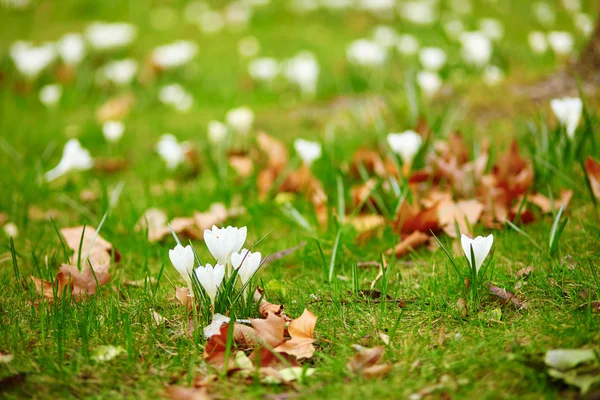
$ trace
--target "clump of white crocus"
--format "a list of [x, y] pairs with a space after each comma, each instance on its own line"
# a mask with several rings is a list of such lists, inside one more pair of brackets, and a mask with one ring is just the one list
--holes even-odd
[[462, 54], [464, 61], [477, 67], [482, 67], [488, 64], [492, 55], [492, 44], [491, 40], [480, 32], [466, 32], [460, 35], [460, 41], [462, 45]]
[[[475, 268], [477, 273], [478, 273], [485, 259], [488, 255], [493, 245], [494, 238], [492, 234], [486, 237], [479, 236], [474, 239], [472, 239], [462, 233], [461, 238], [461, 245], [464, 253], [467, 258], [471, 268]], [[471, 251], [471, 247], [473, 250], [474, 260], [472, 260]], [[472, 265], [474, 261], [475, 265]]]
[[227, 135], [228, 130], [226, 125], [219, 121], [213, 120], [208, 123], [208, 127], [207, 131], [208, 135], [208, 138], [211, 143], [216, 144], [222, 143], [225, 139]]
[[254, 113], [250, 108], [246, 107], [241, 107], [229, 110], [226, 115], [226, 121], [229, 126], [237, 133], [243, 136], [245, 136], [249, 133], [252, 128], [254, 121]]
[[549, 33], [548, 34], [548, 42], [551, 48], [555, 54], [560, 55], [566, 55], [570, 54], [573, 50], [574, 42], [573, 36], [569, 32], [561, 31], [554, 31]]
[[569, 138], [573, 139], [582, 114], [583, 106], [582, 100], [579, 98], [570, 98], [566, 97], [559, 99], [553, 99], [550, 104], [553, 112], [560, 124], [564, 127]]
[[387, 53], [385, 49], [376, 42], [366, 39], [359, 39], [354, 41], [347, 47], [346, 52], [349, 62], [356, 65], [364, 67], [378, 67], [384, 64], [387, 59]]
[[195, 264], [195, 258], [193, 250], [190, 244], [184, 247], [180, 244], [177, 244], [174, 249], [169, 250], [169, 257], [172, 264], [180, 274], [184, 280], [187, 284], [190, 290], [190, 294], [193, 294], [192, 281], [191, 274], [193, 273]]
[[72, 170], [89, 170], [93, 165], [93, 160], [88, 150], [84, 149], [77, 139], [70, 139], [64, 146], [62, 157], [57, 166], [45, 174], [46, 180], [50, 182], [67, 173]]
[[306, 166], [310, 167], [313, 162], [321, 157], [322, 153], [322, 147], [320, 143], [306, 140], [301, 138], [299, 138], [294, 141], [294, 147], [296, 151]]
[[396, 45], [397, 50], [400, 54], [408, 56], [416, 54], [419, 50], [419, 43], [417, 39], [413, 35], [407, 34], [398, 35], [398, 39]]
[[19, 232], [18, 228], [16, 224], [12, 222], [9, 222], [4, 225], [3, 229], [5, 234], [8, 238], [17, 238], [19, 234]]
[[120, 121], [107, 121], [103, 123], [102, 129], [103, 135], [106, 141], [113, 143], [118, 142], [121, 138], [123, 134], [125, 129], [124, 124]]
[[499, 84], [504, 78], [504, 74], [502, 70], [498, 67], [493, 65], [488, 65], [485, 69], [483, 73], [483, 79], [485, 83], [489, 86], [494, 86]]
[[426, 71], [419, 71], [417, 75], [417, 82], [423, 94], [427, 97], [431, 97], [435, 95], [440, 89], [443, 83], [441, 78], [436, 72]]
[[482, 18], [479, 23], [479, 30], [487, 37], [492, 40], [497, 41], [501, 39], [504, 35], [504, 27], [501, 22], [495, 19], [491, 18]]
[[225, 276], [225, 265], [217, 264], [213, 267], [210, 263], [203, 267], [201, 266], [195, 269], [195, 274], [199, 282], [205, 291], [209, 298], [213, 307], [214, 307], [215, 300], [220, 286]]
[[59, 84], [49, 84], [51, 85], [46, 85], [41, 88], [39, 94], [39, 99], [45, 106], [50, 107], [55, 106], [59, 102], [63, 92], [63, 87]]
[[436, 47], [426, 47], [421, 50], [419, 56], [420, 61], [424, 68], [429, 71], [436, 72], [442, 69], [446, 63], [447, 59], [447, 54], [443, 49]]
[[286, 61], [283, 67], [283, 74], [289, 82], [298, 86], [303, 94], [309, 96], [313, 96], [316, 94], [320, 68], [319, 64], [314, 55], [308, 51], [302, 51], [294, 57]]
[[213, 225], [212, 230], [204, 230], [204, 240], [210, 252], [217, 261], [218, 264], [227, 265], [231, 265], [231, 257], [232, 253], [240, 251], [245, 243], [247, 234], [247, 228], [245, 227], [240, 228], [228, 226], [227, 228], [219, 228]]
[[248, 71], [251, 77], [256, 80], [269, 83], [275, 79], [279, 73], [280, 67], [278, 61], [273, 58], [265, 57], [263, 58], [258, 58], [252, 61], [248, 66]]
[[408, 130], [401, 133], [392, 133], [388, 134], [387, 139], [389, 145], [392, 151], [400, 156], [404, 165], [411, 165], [415, 157], [422, 145], [422, 139], [419, 134], [412, 130]]
[[136, 61], [132, 59], [124, 59], [109, 62], [104, 66], [102, 70], [105, 77], [111, 82], [116, 85], [124, 86], [130, 84], [136, 74], [138, 69], [138, 65]]
[[548, 48], [548, 42], [544, 33], [539, 31], [533, 31], [528, 34], [528, 40], [529, 46], [533, 52], [538, 54], [545, 53]]
[[182, 66], [189, 62], [197, 53], [198, 47], [196, 43], [189, 41], [182, 40], [155, 48], [152, 53], [152, 62], [160, 68], [165, 70]]
[[183, 163], [185, 158], [185, 150], [183, 145], [179, 143], [173, 135], [169, 134], [165, 134], [161, 136], [161, 137], [156, 147], [157, 152], [166, 164], [167, 168], [173, 170]]
[[35, 47], [30, 42], [18, 41], [11, 46], [10, 51], [10, 55], [17, 69], [22, 75], [28, 79], [34, 79], [55, 60], [56, 56], [55, 45], [48, 43]]
[[85, 31], [85, 37], [93, 49], [99, 51], [103, 51], [121, 48], [127, 46], [135, 40], [137, 33], [136, 27], [132, 24], [120, 22], [110, 23], [100, 22], [96, 22], [89, 25]]
[[81, 62], [85, 56], [86, 51], [85, 47], [85, 43], [82, 35], [78, 33], [68, 33], [61, 37], [61, 39], [56, 43], [57, 52], [64, 63], [71, 66], [75, 66]]
[[260, 252], [251, 252], [244, 248], [241, 251], [232, 253], [231, 256], [231, 262], [234, 270], [237, 270], [240, 281], [243, 287], [251, 279], [259, 268], [261, 263], [262, 257]]
[[176, 111], [184, 113], [190, 110], [194, 104], [194, 100], [191, 94], [190, 94], [179, 84], [171, 84], [162, 87], [159, 92], [159, 100], [164, 104], [173, 107]]
[[391, 26], [380, 25], [375, 27], [373, 31], [373, 40], [381, 46], [385, 48], [390, 48], [394, 46], [397, 42], [398, 38], [398, 34]]

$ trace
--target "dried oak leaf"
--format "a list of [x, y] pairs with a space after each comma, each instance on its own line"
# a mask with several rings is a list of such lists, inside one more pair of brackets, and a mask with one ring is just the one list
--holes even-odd
[[[78, 253], [81, 242], [82, 257], [89, 252], [91, 257], [92, 251], [98, 250], [102, 250], [114, 256], [116, 263], [120, 260], [120, 253], [115, 249], [111, 243], [107, 241], [98, 234], [94, 228], [89, 227], [85, 227], [85, 233], [83, 232], [84, 226], [76, 226], [78, 227], [64, 228], [60, 231], [64, 239], [67, 246], [75, 252], [75, 253], [72, 259], [76, 261], [78, 258]], [[83, 241], [81, 238], [83, 233]]]
[[192, 309], [193, 301], [192, 297], [191, 297], [189, 288], [185, 287], [177, 287], [176, 290], [176, 298], [188, 311]]
[[313, 345], [314, 341], [314, 329], [316, 324], [317, 318], [313, 313], [305, 309], [302, 315], [298, 318], [294, 320], [289, 324], [288, 331], [291, 339], [286, 341], [277, 347], [275, 351], [286, 353], [294, 356], [298, 359], [309, 358], [313, 356], [315, 349]]
[[285, 320], [277, 315], [269, 313], [265, 319], [250, 319], [250, 323], [255, 330], [259, 338], [270, 348], [274, 348], [281, 344], [284, 340]]
[[258, 309], [260, 313], [265, 319], [271, 314], [281, 317], [287, 322], [292, 321], [284, 313], [284, 306], [268, 302], [266, 298], [263, 295], [264, 291], [258, 287], [254, 293], [254, 301], [259, 303]]
[[351, 358], [347, 365], [350, 371], [354, 373], [360, 374], [368, 378], [380, 377], [385, 375], [391, 371], [392, 366], [388, 364], [377, 364], [382, 357], [385, 351], [384, 347], [379, 346], [372, 348], [367, 348], [360, 346], [354, 346], [358, 351], [356, 355]]
[[180, 386], [169, 386], [166, 390], [169, 399], [174, 400], [211, 400], [211, 398], [208, 394], [206, 388], [191, 388]]
[[511, 292], [503, 288], [501, 288], [490, 283], [486, 283], [492, 293], [497, 296], [507, 301], [509, 301], [519, 308], [522, 309], [526, 308], [526, 304], [521, 301]]
[[590, 186], [594, 195], [596, 199], [600, 200], [600, 164], [589, 155], [585, 163], [585, 168]]
[[109, 99], [97, 110], [96, 115], [97, 120], [102, 123], [107, 121], [116, 120], [120, 120], [127, 116], [132, 106], [135, 101], [134, 95], [130, 93]]
[[562, 206], [566, 209], [571, 199], [573, 194], [573, 190], [561, 190], [560, 197], [559, 199], [554, 199], [554, 205], [549, 198], [539, 193], [535, 193], [527, 197], [527, 200], [532, 203], [539, 207], [544, 214], [551, 213], [553, 209], [558, 209]]
[[403, 234], [410, 234], [416, 231], [427, 232], [431, 231], [435, 232], [439, 231], [441, 227], [438, 215], [438, 203], [429, 207], [423, 207], [417, 204], [409, 204], [404, 200], [393, 223], [396, 230]]
[[[462, 233], [466, 234], [471, 232], [473, 226], [479, 221], [484, 209], [484, 205], [479, 201], [474, 199], [455, 202], [450, 199], [449, 200], [441, 201], [437, 206], [439, 222], [443, 227], [444, 232], [448, 235], [455, 238], [459, 236]], [[456, 225], [458, 225], [460, 232], [456, 232]]]
[[82, 260], [81, 271], [76, 266], [65, 264], [62, 265], [56, 278], [60, 285], [70, 285], [72, 293], [76, 298], [85, 295], [95, 294], [96, 290], [99, 285], [103, 285], [109, 282], [111, 276], [109, 272], [111, 257], [109, 253], [100, 249], [93, 249], [90, 254], [87, 261], [84, 266], [84, 260]]
[[254, 164], [252, 160], [249, 156], [245, 155], [239, 155], [233, 154], [228, 157], [230, 166], [236, 171], [239, 176], [243, 178], [247, 178], [251, 176], [254, 171]]
[[417, 248], [425, 244], [429, 241], [430, 236], [422, 232], [418, 231], [415, 231], [405, 238], [393, 248], [388, 250], [386, 253], [388, 255], [393, 255], [397, 258], [403, 257], [413, 251]]

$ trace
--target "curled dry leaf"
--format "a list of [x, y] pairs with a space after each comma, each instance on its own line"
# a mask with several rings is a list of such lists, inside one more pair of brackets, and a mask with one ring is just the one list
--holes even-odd
[[490, 283], [486, 283], [492, 293], [497, 296], [507, 301], [511, 302], [520, 309], [526, 308], [526, 304], [521, 301], [511, 292], [505, 289], [496, 286]]
[[410, 234], [416, 231], [427, 232], [427, 233], [431, 231], [435, 232], [439, 231], [441, 227], [438, 215], [438, 205], [437, 203], [429, 207], [416, 204], [410, 204], [406, 201], [404, 201], [401, 206], [394, 222], [395, 229], [401, 233], [406, 234]]
[[268, 314], [266, 319], [250, 319], [251, 324], [261, 341], [270, 348], [275, 348], [284, 341], [285, 320], [282, 318], [274, 314]]
[[419, 231], [415, 231], [412, 233], [393, 248], [388, 250], [386, 254], [390, 256], [393, 255], [397, 258], [403, 257], [413, 251], [417, 248], [425, 244], [429, 241], [429, 235]]
[[288, 322], [291, 320], [283, 313], [284, 309], [284, 306], [275, 304], [268, 302], [266, 298], [263, 295], [262, 289], [258, 288], [254, 293], [254, 301], [260, 303], [258, 308], [261, 315], [266, 318], [271, 314], [281, 317]]
[[463, 298], [459, 298], [457, 301], [457, 308], [459, 313], [463, 319], [467, 318], [468, 316], [468, 310], [466, 302]]
[[135, 98], [133, 94], [126, 94], [116, 97], [114, 97], [106, 101], [96, 112], [96, 119], [101, 123], [108, 121], [121, 120], [128, 115], [131, 108], [135, 101]]
[[81, 242], [82, 258], [89, 252], [91, 258], [92, 251], [98, 251], [95, 255], [100, 255], [100, 251], [104, 251], [111, 255], [114, 253], [114, 258], [117, 263], [120, 259], [120, 253], [114, 249], [112, 244], [104, 239], [101, 235], [97, 234], [96, 229], [89, 227], [85, 227], [85, 232], [83, 232], [84, 226], [76, 226], [78, 227], [64, 228], [60, 231], [64, 239], [67, 246], [75, 252], [72, 260], [77, 261], [79, 248]]
[[125, 170], [128, 167], [129, 161], [123, 158], [114, 157], [112, 158], [94, 158], [94, 169], [97, 171], [107, 173], [113, 173]]
[[[483, 212], [484, 208], [483, 204], [479, 201], [475, 199], [459, 201], [455, 203], [453, 200], [450, 199], [440, 202], [437, 207], [440, 225], [444, 227], [443, 229], [446, 234], [454, 238], [458, 237], [462, 233], [467, 234], [471, 233], [473, 227], [479, 220]], [[460, 232], [456, 232], [456, 225], [458, 225]]]
[[181, 386], [169, 386], [166, 390], [169, 399], [174, 400], [210, 400], [211, 398], [208, 394], [206, 388], [189, 388]]
[[189, 288], [185, 287], [177, 287], [176, 290], [176, 297], [177, 299], [188, 311], [191, 310], [193, 304], [193, 300], [191, 296]]
[[388, 364], [377, 364], [382, 357], [385, 351], [384, 347], [379, 346], [372, 348], [367, 348], [356, 345], [355, 348], [358, 351], [356, 355], [351, 358], [347, 365], [347, 366], [351, 372], [362, 375], [368, 378], [372, 378], [384, 376], [390, 372], [392, 368], [392, 366]]
[[310, 358], [313, 356], [315, 349], [313, 345], [314, 341], [314, 329], [316, 324], [317, 318], [313, 313], [305, 309], [302, 315], [290, 323], [288, 329], [291, 339], [278, 346], [275, 351], [286, 353], [294, 356], [298, 359], [306, 358]]
[[231, 154], [228, 158], [231, 166], [237, 173], [241, 178], [247, 178], [251, 176], [254, 171], [254, 164], [251, 158], [247, 155], [243, 155]]
[[527, 200], [532, 203], [539, 207], [544, 214], [551, 213], [553, 209], [558, 210], [561, 206], [566, 209], [571, 199], [573, 194], [573, 190], [561, 190], [559, 199], [554, 199], [554, 205], [551, 199], [539, 193], [535, 193], [527, 197]]
[[589, 155], [585, 163], [585, 168], [587, 175], [589, 184], [591, 188], [593, 194], [597, 200], [600, 200], [600, 164]]

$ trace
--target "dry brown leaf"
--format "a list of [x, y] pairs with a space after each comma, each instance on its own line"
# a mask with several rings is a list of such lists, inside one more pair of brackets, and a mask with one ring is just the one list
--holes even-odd
[[507, 301], [511, 302], [519, 308], [522, 309], [526, 308], [526, 304], [521, 301], [511, 292], [503, 288], [501, 288], [487, 282], [487, 285], [492, 293], [497, 296]]
[[585, 163], [585, 168], [590, 186], [594, 195], [596, 199], [600, 200], [600, 164], [589, 155]]
[[533, 266], [528, 266], [517, 271], [516, 275], [518, 278], [522, 278], [527, 276], [531, 274], [532, 273], [534, 269]]
[[367, 367], [363, 369], [362, 374], [364, 377], [369, 379], [373, 378], [382, 377], [390, 373], [393, 367], [387, 363], [382, 364], [378, 364]]
[[260, 301], [258, 309], [261, 315], [266, 318], [271, 314], [281, 317], [287, 322], [292, 321], [284, 313], [284, 306], [271, 303], [263, 296], [264, 291], [258, 287], [253, 295], [255, 303]]
[[417, 248], [425, 244], [429, 241], [430, 236], [422, 232], [418, 231], [414, 231], [414, 232], [404, 239], [392, 249], [390, 249], [385, 253], [390, 256], [393, 255], [397, 258], [403, 257], [413, 251]]
[[60, 285], [70, 285], [72, 293], [75, 297], [80, 297], [84, 295], [90, 295], [95, 293], [98, 286], [106, 284], [110, 279], [109, 267], [110, 265], [110, 255], [103, 251], [99, 251], [92, 257], [93, 252], [88, 259], [91, 265], [87, 264], [82, 266], [80, 272], [78, 267], [66, 264], [62, 265], [56, 278]]
[[266, 319], [250, 319], [250, 323], [255, 330], [260, 339], [270, 348], [274, 348], [281, 344], [284, 340], [284, 336], [285, 320], [277, 315], [269, 313]]
[[108, 121], [117, 120], [122, 120], [129, 112], [135, 100], [134, 94], [126, 94], [116, 97], [114, 97], [108, 100], [97, 110], [96, 115], [96, 119], [101, 123]]
[[[223, 324], [217, 334], [211, 336], [205, 347], [203, 357], [207, 363], [217, 368], [223, 368], [225, 364], [225, 359], [227, 336], [229, 328], [229, 324]], [[228, 361], [228, 367], [235, 367], [235, 364], [231, 356]]]
[[376, 214], [366, 214], [362, 215], [358, 215], [352, 218], [351, 222], [354, 228], [359, 232], [363, 232], [381, 228], [385, 225], [385, 219], [383, 216]]
[[288, 329], [291, 339], [286, 341], [275, 349], [275, 351], [286, 353], [294, 356], [298, 359], [309, 358], [313, 356], [315, 349], [313, 345], [314, 341], [314, 329], [316, 324], [317, 318], [313, 313], [305, 309], [302, 315], [290, 323]]
[[123, 158], [114, 157], [112, 158], [94, 158], [94, 170], [97, 171], [107, 173], [113, 173], [125, 170], [128, 166], [129, 162]]
[[[473, 226], [479, 221], [484, 209], [484, 205], [479, 201], [475, 199], [463, 200], [455, 203], [453, 200], [442, 201], [439, 203], [437, 208], [440, 225], [442, 225], [445, 233], [454, 238], [458, 237], [460, 233], [470, 234]], [[460, 232], [456, 232], [456, 225], [458, 225]]]
[[350, 172], [356, 178], [361, 178], [360, 169], [364, 168], [370, 176], [375, 175], [382, 177], [386, 177], [386, 169], [381, 157], [376, 151], [363, 148], [361, 148], [354, 154], [352, 158]]
[[229, 163], [234, 170], [236, 171], [239, 176], [243, 178], [247, 178], [251, 176], [254, 171], [254, 164], [252, 160], [249, 156], [245, 155], [229, 155]]
[[0, 226], [5, 224], [8, 220], [8, 216], [7, 213], [4, 212], [0, 212]]
[[288, 152], [284, 144], [263, 132], [259, 132], [257, 135], [257, 143], [260, 150], [266, 154], [268, 160], [267, 163], [268, 167], [276, 171], [277, 173], [282, 171], [286, 167], [288, 160]]
[[355, 346], [358, 351], [356, 355], [351, 358], [347, 365], [351, 372], [363, 375], [368, 378], [383, 376], [391, 371], [391, 365], [385, 364], [377, 364], [382, 357], [385, 351], [384, 347], [379, 346], [372, 348], [367, 348], [360, 346]]
[[[535, 193], [528, 196], [527, 200], [532, 203], [539, 207], [544, 214], [551, 213], [553, 209], [553, 205], [551, 200], [547, 197], [539, 193]], [[566, 209], [571, 199], [573, 194], [573, 190], [561, 190], [560, 199], [554, 199], [554, 209], [557, 210], [562, 206]]]
[[[120, 259], [120, 253], [114, 249], [112, 244], [99, 235], [93, 227], [85, 227], [85, 232], [83, 235], [83, 240], [81, 239], [84, 227], [82, 226], [76, 226], [78, 227], [65, 228], [61, 229], [61, 233], [65, 241], [67, 246], [75, 252], [72, 258], [74, 265], [78, 258], [78, 253], [81, 241], [82, 258], [83, 257], [90, 252], [90, 258], [93, 251], [102, 250], [112, 255], [114, 252], [114, 258], [117, 263]], [[101, 252], [97, 252], [96, 255], [101, 256]]]
[[463, 319], [468, 317], [468, 310], [466, 302], [463, 298], [459, 298], [457, 301], [457, 308], [459, 312], [459, 313]]
[[396, 219], [393, 224], [396, 230], [404, 234], [410, 234], [416, 231], [419, 231], [429, 233], [430, 231], [437, 232], [441, 229], [437, 208], [438, 204], [428, 207], [422, 207], [416, 204], [408, 204], [408, 202], [404, 201], [398, 212]]
[[211, 398], [208, 394], [206, 388], [189, 388], [181, 386], [170, 386], [166, 389], [168, 397], [172, 400], [211, 400]]
[[192, 309], [193, 302], [193, 298], [191, 296], [189, 288], [185, 287], [176, 287], [176, 297], [179, 302], [188, 310]]

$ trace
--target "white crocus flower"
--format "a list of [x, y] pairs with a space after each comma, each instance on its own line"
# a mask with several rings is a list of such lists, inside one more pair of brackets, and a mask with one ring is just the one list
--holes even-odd
[[264, 82], [272, 82], [276, 78], [279, 73], [280, 67], [278, 61], [273, 58], [264, 57], [266, 58], [259, 58], [252, 61], [248, 66], [248, 71], [251, 77], [256, 80]]
[[12, 222], [9, 222], [4, 225], [3, 229], [5, 234], [8, 238], [12, 238], [14, 239], [18, 237], [19, 233], [19, 232], [18, 228], [16, 224]]
[[159, 91], [159, 100], [164, 104], [173, 107], [177, 111], [183, 113], [189, 111], [192, 107], [194, 103], [194, 98], [179, 84], [172, 84], [161, 87]]
[[13, 60], [16, 67], [22, 75], [29, 79], [34, 79], [55, 60], [56, 56], [55, 46], [49, 43], [36, 47], [28, 42], [18, 41], [11, 46], [10, 51], [10, 55]]
[[167, 69], [176, 68], [186, 64], [195, 56], [198, 50], [198, 45], [192, 42], [181, 40], [173, 43], [155, 48], [152, 53], [152, 60], [155, 65], [163, 69]]
[[394, 46], [397, 42], [398, 38], [398, 34], [391, 26], [380, 25], [374, 28], [373, 35], [373, 40], [381, 46], [385, 48], [389, 48]]
[[479, 27], [480, 31], [487, 37], [492, 40], [497, 41], [501, 39], [504, 35], [504, 27], [501, 22], [495, 19], [491, 18], [484, 18], [480, 20]]
[[401, 133], [392, 133], [388, 134], [387, 139], [389, 145], [393, 152], [399, 155], [405, 165], [411, 165], [414, 158], [422, 145], [422, 139], [420, 135], [412, 130], [408, 130]]
[[528, 40], [529, 46], [534, 53], [538, 54], [545, 53], [548, 48], [548, 42], [544, 33], [539, 31], [533, 31], [528, 34]]
[[85, 43], [82, 35], [78, 33], [68, 33], [61, 38], [57, 43], [57, 50], [60, 57], [65, 64], [73, 66], [79, 64], [85, 56]]
[[95, 22], [88, 26], [85, 31], [85, 36], [93, 49], [100, 51], [110, 50], [127, 46], [136, 38], [137, 30], [134, 25], [127, 23], [113, 23]]
[[232, 253], [240, 251], [246, 240], [247, 232], [247, 228], [245, 227], [240, 228], [228, 226], [227, 228], [218, 228], [213, 225], [212, 230], [204, 230], [204, 240], [210, 252], [217, 261], [218, 264], [226, 265], [230, 265]]
[[40, 89], [39, 96], [40, 101], [47, 107], [55, 106], [59, 102], [62, 95], [63, 89], [60, 84], [52, 84], [44, 86]]
[[185, 150], [183, 146], [177, 140], [173, 135], [169, 134], [163, 134], [157, 144], [156, 149], [161, 158], [166, 162], [167, 168], [173, 170], [183, 163], [185, 158]]
[[211, 143], [216, 144], [220, 143], [224, 141], [227, 135], [227, 125], [219, 121], [213, 120], [208, 123], [208, 138]]
[[283, 72], [286, 78], [289, 82], [297, 85], [304, 95], [313, 96], [316, 94], [320, 68], [319, 64], [314, 55], [308, 51], [303, 51], [294, 57], [286, 61], [283, 68]]
[[103, 72], [105, 77], [115, 85], [127, 85], [131, 83], [136, 74], [138, 69], [138, 65], [136, 61], [132, 59], [126, 59], [120, 60], [112, 61], [106, 64], [103, 68]]
[[438, 18], [436, 8], [436, 2], [410, 1], [405, 1], [400, 3], [399, 11], [402, 16], [413, 23], [419, 25], [429, 25], [435, 22]]
[[419, 56], [420, 61], [424, 68], [429, 71], [436, 72], [442, 69], [446, 63], [447, 59], [446, 53], [443, 49], [435, 47], [426, 47], [421, 50]]
[[348, 59], [350, 63], [364, 67], [377, 67], [383, 65], [387, 59], [387, 50], [375, 42], [367, 39], [360, 39], [354, 41], [348, 46], [346, 51]]
[[460, 19], [453, 18], [446, 21], [443, 26], [445, 32], [448, 37], [453, 40], [457, 40], [464, 31], [465, 33], [465, 27], [463, 23]]
[[404, 34], [399, 36], [396, 44], [396, 48], [400, 54], [408, 56], [416, 54], [419, 50], [419, 43], [417, 39], [412, 35], [408, 34]]
[[586, 38], [591, 35], [594, 29], [594, 23], [592, 18], [588, 14], [582, 13], [578, 13], [573, 17], [575, 25]]
[[492, 44], [490, 39], [486, 36], [479, 32], [466, 32], [460, 35], [460, 41], [462, 45], [462, 54], [465, 61], [477, 67], [482, 67], [488, 64], [492, 55]]
[[232, 253], [231, 256], [231, 262], [234, 269], [238, 271], [238, 275], [240, 279], [242, 286], [246, 284], [253, 276], [256, 272], [259, 269], [262, 257], [260, 252], [251, 252], [246, 249], [242, 249], [241, 251]]
[[427, 71], [420, 71], [417, 75], [417, 82], [423, 94], [427, 97], [431, 97], [435, 95], [439, 90], [443, 84], [442, 80], [439, 75], [435, 72]]
[[67, 173], [72, 170], [89, 170], [93, 165], [93, 161], [89, 151], [83, 148], [77, 139], [70, 139], [64, 146], [62, 158], [56, 167], [45, 174], [46, 180], [50, 182]]
[[238, 42], [238, 52], [240, 56], [247, 58], [251, 57], [255, 57], [260, 51], [261, 45], [259, 41], [256, 37], [252, 36], [247, 36], [243, 38]]
[[310, 167], [311, 164], [317, 159], [321, 157], [322, 153], [322, 147], [320, 143], [306, 140], [299, 138], [294, 141], [294, 148], [301, 158], [306, 166]]
[[489, 86], [495, 86], [499, 84], [504, 78], [504, 74], [502, 70], [498, 66], [490, 65], [485, 68], [483, 75], [483, 79], [485, 83]]
[[243, 136], [245, 136], [251, 131], [254, 120], [254, 113], [250, 108], [246, 107], [240, 107], [228, 111], [226, 115], [226, 119], [227, 123], [234, 131]]
[[574, 40], [572, 35], [568, 32], [562, 31], [553, 31], [548, 34], [548, 42], [551, 48], [555, 54], [560, 55], [566, 55], [571, 53], [573, 49], [574, 44]]
[[553, 6], [543, 1], [539, 1], [533, 4], [532, 9], [534, 16], [538, 22], [547, 27], [553, 25], [556, 19], [556, 15]]
[[177, 244], [174, 249], [169, 250], [169, 257], [172, 264], [182, 277], [187, 284], [190, 290], [190, 293], [193, 293], [191, 275], [194, 269], [195, 263], [195, 258], [193, 250], [190, 244], [184, 247], [180, 244]]
[[[486, 237], [479, 236], [474, 239], [472, 239], [462, 233], [461, 238], [461, 244], [463, 251], [467, 258], [472, 269], [473, 267], [472, 261], [476, 262], [475, 263], [475, 268], [478, 273], [485, 259], [489, 253], [492, 247], [494, 239], [492, 234]], [[474, 260], [471, 259], [471, 247], [472, 247], [474, 256]]]
[[114, 143], [118, 142], [121, 138], [124, 132], [125, 127], [123, 123], [119, 121], [107, 121], [102, 125], [102, 130], [104, 138], [109, 142]]
[[203, 332], [206, 339], [210, 339], [210, 338], [218, 333], [223, 325], [230, 322], [230, 318], [221, 314], [217, 313], [213, 315], [211, 324], [204, 328]]
[[573, 139], [582, 114], [583, 104], [581, 98], [570, 98], [566, 97], [564, 98], [551, 100], [551, 109], [561, 125], [564, 127], [569, 138]]
[[205, 268], [201, 266], [195, 269], [195, 273], [198, 280], [201, 285], [204, 289], [211, 301], [211, 303], [214, 307], [215, 300], [220, 286], [224, 278], [225, 274], [225, 266], [217, 263], [214, 267], [210, 264], [206, 264]]

